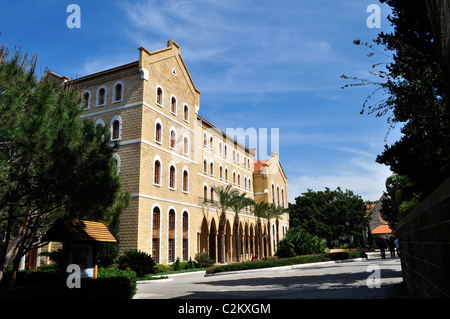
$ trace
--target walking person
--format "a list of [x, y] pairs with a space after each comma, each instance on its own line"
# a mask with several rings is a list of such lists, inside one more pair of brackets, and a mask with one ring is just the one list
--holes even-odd
[[399, 241], [397, 237], [394, 242], [396, 247], [397, 255], [398, 258], [399, 256]]
[[380, 238], [378, 244], [378, 246], [380, 250], [380, 254], [382, 259], [385, 259], [385, 249], [386, 247], [385, 242], [383, 238]]
[[390, 251], [391, 258], [395, 258], [395, 247], [394, 238], [391, 236], [388, 242], [389, 251]]

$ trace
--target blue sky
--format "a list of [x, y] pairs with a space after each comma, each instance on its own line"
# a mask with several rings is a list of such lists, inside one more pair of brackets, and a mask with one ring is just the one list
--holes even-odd
[[[377, 0], [319, 0], [315, 1], [291, 0], [185, 0], [151, 0], [129, 1], [122, 0], [72, 1], [55, 0], [23, 1], [0, 0], [0, 43], [12, 49], [17, 44], [23, 51], [38, 56], [38, 72], [42, 74], [46, 66], [56, 73], [74, 78], [133, 61], [138, 59], [138, 47], [143, 46], [152, 51], [166, 47], [168, 39], [172, 39], [180, 45], [182, 56], [197, 87], [201, 92], [200, 115], [222, 129], [235, 128], [278, 129], [280, 145], [272, 150], [278, 150], [282, 164], [288, 178], [288, 197], [290, 202], [308, 189], [322, 190], [326, 187], [348, 189], [368, 200], [377, 200], [382, 194], [386, 177], [391, 174], [388, 168], [375, 162], [376, 156], [381, 153], [386, 143], [390, 144], [401, 137], [398, 128], [385, 137], [389, 127], [385, 118], [376, 118], [372, 115], [360, 115], [362, 104], [373, 88], [340, 88], [349, 82], [340, 79], [341, 74], [368, 78], [372, 63], [388, 60], [380, 56], [367, 57], [369, 50], [353, 44], [354, 38], [370, 42], [381, 31], [390, 31], [391, 27], [386, 19], [390, 8], [381, 4], [381, 28], [369, 28], [365, 22], [371, 13], [366, 11], [368, 4], [379, 4]], [[81, 29], [67, 28], [66, 21], [71, 13], [66, 12], [68, 5], [74, 3], [81, 7]]]

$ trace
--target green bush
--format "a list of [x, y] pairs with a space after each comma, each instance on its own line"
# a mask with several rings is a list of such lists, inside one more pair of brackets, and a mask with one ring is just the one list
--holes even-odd
[[135, 271], [137, 276], [141, 277], [147, 274], [156, 273], [156, 268], [155, 270], [156, 263], [153, 257], [149, 254], [139, 250], [129, 250], [125, 251], [123, 255], [118, 256], [117, 261], [118, 268], [122, 270], [130, 270]]
[[326, 244], [326, 240], [318, 237], [309, 233], [300, 227], [297, 226], [289, 229], [284, 239], [280, 240], [277, 252], [277, 256], [283, 258], [293, 257], [296, 256], [313, 254], [324, 253], [328, 251]]
[[214, 261], [206, 252], [201, 254], [196, 254], [195, 259], [198, 268], [204, 268], [211, 267], [214, 263]]
[[206, 270], [207, 273], [216, 273], [230, 271], [244, 270], [265, 268], [285, 266], [291, 265], [311, 263], [327, 261], [338, 260], [342, 260], [356, 258], [365, 258], [368, 256], [363, 252], [355, 251], [353, 252], [344, 252], [332, 253], [318, 254], [298, 256], [289, 258], [281, 258], [265, 260], [260, 260], [240, 263], [236, 263], [225, 265], [211, 267]]

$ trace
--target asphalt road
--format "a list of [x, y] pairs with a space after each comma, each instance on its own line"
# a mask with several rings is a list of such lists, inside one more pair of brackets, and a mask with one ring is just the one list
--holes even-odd
[[400, 258], [391, 258], [381, 259], [372, 255], [366, 260], [347, 261], [334, 263], [330, 262], [304, 265], [292, 267], [280, 267], [261, 270], [244, 271], [212, 275], [207, 275], [203, 272], [172, 276], [168, 279], [153, 281], [149, 283], [138, 283], [135, 299], [278, 299], [387, 299], [397, 297], [394, 293], [395, 284], [402, 282]]

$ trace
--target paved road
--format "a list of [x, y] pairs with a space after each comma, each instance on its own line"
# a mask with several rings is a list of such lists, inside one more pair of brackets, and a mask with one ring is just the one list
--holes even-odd
[[[166, 280], [138, 284], [135, 299], [170, 299], [174, 298], [191, 299], [317, 299], [325, 298], [330, 299], [386, 299], [394, 297], [393, 290], [395, 284], [402, 282], [401, 266], [399, 258], [380, 259], [372, 255], [366, 260], [349, 261], [336, 263], [322, 263], [303, 265], [296, 267], [282, 267], [253, 271], [245, 271], [207, 276], [204, 272], [185, 275], [173, 276]], [[369, 279], [369, 283], [375, 285], [372, 289], [367, 286], [369, 276], [375, 279]], [[379, 281], [374, 281], [378, 277]], [[376, 287], [379, 282], [379, 288]]]

